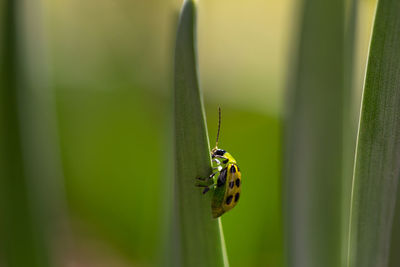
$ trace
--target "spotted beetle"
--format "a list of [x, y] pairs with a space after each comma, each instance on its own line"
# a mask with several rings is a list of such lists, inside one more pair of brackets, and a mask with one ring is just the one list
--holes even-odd
[[236, 161], [231, 154], [222, 149], [218, 148], [219, 137], [221, 121], [221, 110], [219, 107], [219, 118], [218, 129], [215, 147], [211, 151], [212, 160], [217, 166], [213, 168], [213, 172], [206, 178], [197, 178], [198, 181], [196, 186], [200, 187], [204, 187], [203, 194], [207, 193], [211, 189], [213, 189], [213, 195], [211, 204], [212, 214], [213, 218], [217, 218], [234, 207], [235, 207], [240, 197], [241, 187], [241, 173]]

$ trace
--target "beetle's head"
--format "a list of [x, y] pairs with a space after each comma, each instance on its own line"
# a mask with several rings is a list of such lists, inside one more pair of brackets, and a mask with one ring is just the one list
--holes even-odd
[[215, 158], [215, 156], [223, 156], [226, 152], [225, 150], [217, 148], [216, 146], [215, 148], [213, 148], [211, 152], [212, 156], [212, 158]]

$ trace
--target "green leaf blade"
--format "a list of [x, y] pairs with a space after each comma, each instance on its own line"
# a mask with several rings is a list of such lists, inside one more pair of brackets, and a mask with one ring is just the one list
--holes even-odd
[[210, 193], [202, 196], [201, 189], [195, 187], [195, 181], [197, 177], [207, 177], [212, 172], [207, 131], [201, 93], [198, 83], [196, 53], [196, 9], [194, 1], [186, 0], [182, 9], [178, 27], [175, 52], [175, 89], [174, 94], [175, 108], [174, 112], [175, 124], [175, 167], [176, 171], [175, 190], [176, 211], [180, 249], [178, 264], [182, 266], [227, 266], [227, 262], [223, 238], [221, 231], [220, 219], [213, 219], [211, 213]]
[[0, 24], [3, 37], [0, 66], [0, 211], [0, 246], [2, 250], [2, 259], [7, 266], [38, 266], [42, 267], [57, 265], [54, 253], [57, 249], [66, 248], [68, 237], [63, 236], [63, 245], [59, 240], [59, 232], [62, 228], [65, 234], [70, 230], [60, 225], [66, 221], [63, 178], [58, 150], [57, 130], [54, 99], [49, 81], [46, 57], [45, 40], [41, 11], [42, 1], [6, 0], [4, 4], [4, 15], [0, 16], [3, 23]]
[[21, 34], [18, 30], [21, 1], [4, 1], [4, 10], [2, 30], [4, 41], [2, 47], [0, 73], [1, 71], [0, 86], [1, 94], [0, 99], [1, 103], [0, 120], [1, 125], [0, 144], [0, 214], [0, 239], [3, 250], [4, 263], [8, 266], [50, 266], [48, 246], [44, 233], [43, 226], [37, 223], [38, 215], [32, 202], [30, 182], [27, 176], [26, 165], [24, 161], [24, 135], [21, 123], [21, 91], [20, 84], [26, 81], [21, 77], [20, 52], [21, 44], [18, 40]]
[[397, 193], [398, 181], [400, 174], [400, 48], [400, 2], [392, 0], [380, 0], [378, 3], [371, 42], [366, 76], [363, 97], [353, 182], [350, 225], [348, 260], [348, 266], [362, 267], [375, 266], [387, 266], [392, 228], [392, 224]]
[[330, 1], [304, 0], [301, 9], [300, 36], [288, 88], [288, 99], [285, 125], [284, 154], [284, 201], [286, 244], [286, 256], [287, 266], [328, 267], [335, 267], [340, 266], [342, 259], [341, 239], [342, 235], [342, 167], [343, 147], [344, 87], [344, 1]]

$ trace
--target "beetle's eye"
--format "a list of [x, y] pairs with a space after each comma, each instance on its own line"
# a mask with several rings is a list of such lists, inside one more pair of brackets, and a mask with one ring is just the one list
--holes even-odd
[[215, 153], [215, 155], [222, 156], [226, 153], [226, 151], [221, 149], [218, 149]]

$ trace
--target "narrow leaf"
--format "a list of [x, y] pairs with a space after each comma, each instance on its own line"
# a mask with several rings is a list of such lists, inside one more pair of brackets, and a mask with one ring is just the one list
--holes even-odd
[[196, 55], [196, 9], [195, 2], [191, 0], [186, 0], [181, 11], [177, 33], [175, 53], [175, 109], [174, 113], [175, 123], [175, 172], [176, 178], [175, 182], [176, 218], [178, 241], [180, 249], [179, 258], [175, 263], [180, 266], [228, 266], [221, 227], [220, 219], [213, 219], [211, 213], [211, 192], [202, 196], [202, 190], [195, 187], [195, 178], [200, 177], [207, 177], [212, 172], [207, 131], [201, 93], [198, 83]]
[[0, 241], [3, 250], [2, 255], [7, 266], [36, 266], [45, 267], [54, 264], [52, 257], [52, 244], [57, 243], [56, 232], [61, 224], [55, 225], [64, 219], [64, 203], [60, 165], [57, 148], [54, 105], [47, 75], [45, 51], [43, 44], [43, 31], [41, 23], [41, 1], [35, 0], [3, 0], [5, 14], [0, 18], [5, 18], [1, 24], [3, 36], [3, 44], [1, 54], [0, 105]]
[[344, 62], [344, 1], [334, 1], [304, 0], [301, 10], [300, 34], [289, 86], [286, 120], [285, 125], [284, 178], [286, 253], [287, 266], [326, 267], [336, 267], [341, 265], [341, 203], [342, 179], [344, 80], [343, 74]]
[[376, 13], [371, 42], [364, 90], [357, 144], [356, 159], [354, 171], [351, 210], [348, 261], [348, 267], [376, 267], [387, 266], [398, 182], [400, 175], [400, 29], [400, 2], [395, 0], [379, 0]]
[[35, 222], [36, 213], [32, 210], [32, 205], [29, 193], [29, 182], [25, 174], [25, 169], [23, 157], [23, 144], [20, 120], [20, 109], [18, 85], [21, 80], [18, 79], [19, 67], [17, 63], [18, 59], [17, 24], [17, 13], [18, 1], [6, 1], [5, 9], [6, 13], [3, 31], [5, 35], [2, 54], [1, 101], [2, 129], [1, 142], [1, 187], [2, 223], [1, 238], [3, 245], [5, 261], [8, 266], [49, 266], [48, 255], [43, 234], [43, 228]]

